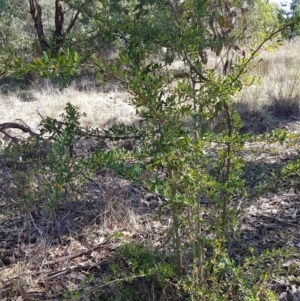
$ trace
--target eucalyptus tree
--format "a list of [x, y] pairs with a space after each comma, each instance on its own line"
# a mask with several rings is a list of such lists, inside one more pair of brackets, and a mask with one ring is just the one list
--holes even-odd
[[[294, 20], [298, 18], [299, 20], [300, 16], [300, 1], [298, 0], [292, 0], [291, 5], [290, 3], [291, 19], [295, 19]], [[300, 26], [296, 24], [292, 26], [291, 25], [290, 34], [290, 38], [292, 38], [297, 35], [299, 35], [300, 31]]]

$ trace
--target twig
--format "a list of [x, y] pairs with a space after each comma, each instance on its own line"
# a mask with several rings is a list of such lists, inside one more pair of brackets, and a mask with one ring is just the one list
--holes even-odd
[[[92, 253], [90, 252], [94, 251], [99, 248], [105, 246], [107, 246], [106, 242], [104, 242], [100, 244], [94, 246], [89, 249], [84, 250], [76, 252], [67, 256], [65, 256], [55, 259], [55, 260], [44, 263], [44, 265], [54, 265], [68, 260], [73, 259], [82, 255], [86, 255]], [[111, 248], [111, 250], [115, 249], [116, 248]]]
[[98, 291], [103, 288], [107, 286], [112, 285], [112, 284], [121, 282], [128, 281], [139, 278], [143, 278], [147, 276], [147, 274], [141, 274], [143, 275], [138, 275], [130, 276], [122, 278], [119, 278], [111, 281], [100, 286], [95, 287], [85, 290], [85, 294], [87, 292], [94, 292]]
[[266, 42], [270, 40], [279, 33], [295, 24], [300, 23], [296, 21], [297, 22], [293, 22], [289, 23], [274, 31], [259, 44], [256, 48], [251, 54], [249, 58], [244, 62], [236, 76], [233, 78], [232, 82], [235, 82], [242, 74], [245, 70], [245, 69], [251, 60], [252, 61], [255, 56], [265, 44]]
[[2, 133], [7, 137], [16, 143], [20, 142], [19, 141], [19, 139], [15, 137], [14, 137], [9, 134], [4, 130], [3, 129], [2, 131], [0, 127], [0, 131]]
[[38, 110], [36, 110], [38, 114], [41, 118], [43, 121], [45, 119]]
[[52, 280], [65, 274], [69, 272], [71, 270], [69, 269], [64, 269], [66, 270], [58, 271], [52, 274], [48, 277], [47, 276], [47, 281]]
[[287, 291], [290, 295], [292, 299], [292, 301], [300, 301], [299, 299], [292, 291], [289, 287], [287, 287]]
[[91, 252], [90, 251], [89, 249], [85, 250], [84, 250], [76, 252], [67, 256], [64, 256], [56, 259], [52, 261], [46, 262], [43, 264], [50, 266], [50, 265], [54, 265], [68, 260], [73, 259], [82, 255], [85, 255]]

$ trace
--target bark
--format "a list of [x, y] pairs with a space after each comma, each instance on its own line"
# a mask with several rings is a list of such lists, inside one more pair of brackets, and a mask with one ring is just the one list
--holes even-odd
[[[77, 20], [81, 10], [86, 4], [82, 4], [77, 11], [73, 17], [68, 27], [64, 33], [64, 11], [62, 5], [62, 0], [55, 0], [55, 23], [54, 38], [55, 44], [54, 49], [53, 47], [50, 55], [55, 56], [60, 49], [64, 40], [65, 36], [71, 31], [75, 24]], [[50, 46], [46, 39], [44, 32], [42, 20], [42, 9], [39, 3], [39, 0], [29, 0], [30, 8], [30, 13], [34, 22], [35, 27], [37, 34], [40, 47], [42, 51], [49, 50]]]
[[55, 2], [55, 50], [56, 52], [59, 51], [61, 44], [63, 40], [64, 35], [63, 31], [64, 19], [64, 12], [61, 3], [61, 1], [57, 0]]
[[49, 45], [46, 40], [45, 37], [42, 20], [42, 9], [39, 3], [39, 0], [29, 0], [30, 8], [30, 13], [34, 22], [35, 28], [36, 29], [39, 42], [40, 46], [42, 51], [46, 51], [49, 47]]
[[81, 10], [78, 10], [75, 15], [72, 19], [68, 27], [67, 32], [68, 33], [69, 33], [75, 24], [76, 21], [79, 15], [80, 11]]

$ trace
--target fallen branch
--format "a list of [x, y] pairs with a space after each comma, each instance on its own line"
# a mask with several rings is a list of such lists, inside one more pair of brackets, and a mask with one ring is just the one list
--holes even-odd
[[16, 137], [14, 137], [10, 135], [5, 131], [8, 129], [19, 129], [25, 133], [28, 133], [34, 136], [38, 136], [40, 135], [32, 131], [30, 127], [27, 125], [21, 120], [25, 125], [24, 125], [17, 123], [12, 122], [4, 123], [0, 124], [0, 132], [2, 133], [9, 138], [13, 140]]
[[293, 301], [299, 301], [299, 298], [294, 294], [290, 288], [287, 288], [287, 291], [290, 295]]
[[[105, 246], [107, 247], [109, 245], [105, 243], [107, 242], [103, 242], [103, 243], [96, 245], [88, 249], [76, 252], [67, 256], [65, 256], [55, 259], [55, 260], [44, 263], [44, 265], [48, 265], [49, 266], [54, 265], [59, 263], [64, 262], [68, 260], [73, 259], [80, 256], [85, 255], [87, 255], [99, 248]], [[117, 248], [117, 245], [116, 247], [110, 248], [110, 250], [113, 250]]]

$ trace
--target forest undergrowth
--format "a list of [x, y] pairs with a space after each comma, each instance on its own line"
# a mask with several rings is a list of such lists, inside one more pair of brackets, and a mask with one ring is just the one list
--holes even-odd
[[[254, 65], [252, 72], [261, 78], [257, 83], [243, 88], [237, 95], [234, 105], [241, 119], [239, 133], [247, 138], [244, 144], [232, 153], [244, 162], [235, 171], [244, 185], [223, 188], [213, 177], [222, 181], [226, 174], [216, 175], [217, 171], [224, 168], [218, 160], [227, 144], [217, 140], [194, 143], [194, 139], [183, 141], [191, 148], [167, 153], [171, 160], [166, 162], [158, 156], [155, 162], [145, 154], [135, 125], [126, 139], [110, 139], [123, 132], [120, 122], [129, 127], [139, 122], [132, 101], [132, 96], [113, 84], [106, 92], [82, 81], [81, 87], [74, 85], [61, 91], [49, 85], [12, 88], [8, 85], [1, 85], [1, 124], [13, 122], [29, 128], [38, 135], [21, 136], [18, 129], [10, 129], [2, 140], [0, 160], [0, 297], [5, 300], [225, 300], [300, 300], [299, 283], [300, 270], [299, 251], [300, 246], [299, 209], [299, 135], [300, 131], [299, 108], [300, 92], [297, 48], [300, 40], [283, 46], [272, 53], [262, 53], [264, 60]], [[226, 232], [227, 221], [222, 219], [218, 202], [229, 191], [230, 201], [227, 211], [231, 223]], [[148, 146], [149, 150], [161, 138], [155, 136]], [[189, 161], [204, 164], [198, 171]], [[193, 182], [197, 175], [205, 185]], [[216, 120], [215, 129], [223, 125]], [[184, 130], [190, 121], [184, 120]], [[111, 133], [108, 128], [118, 125]], [[201, 178], [203, 169], [208, 173]], [[237, 210], [238, 216], [229, 215]], [[182, 139], [178, 133], [178, 145]], [[173, 161], [180, 162], [174, 168]]]

